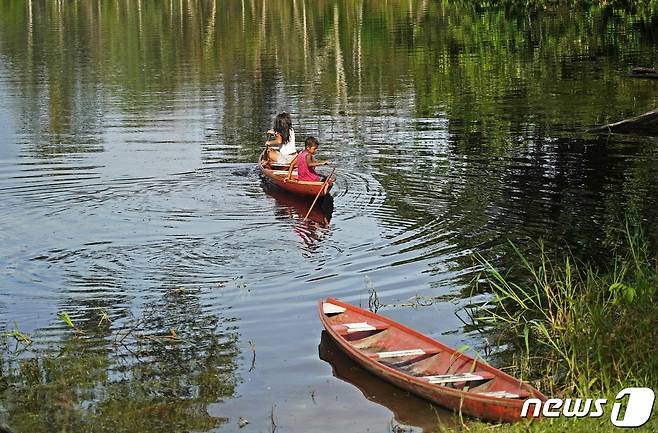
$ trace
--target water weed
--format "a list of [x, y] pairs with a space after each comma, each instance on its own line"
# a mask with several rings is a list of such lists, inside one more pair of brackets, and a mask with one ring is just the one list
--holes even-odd
[[3, 333], [3, 337], [9, 338], [13, 338], [16, 342], [21, 344], [27, 346], [31, 345], [33, 341], [29, 336], [22, 332], [20, 330], [17, 324], [14, 321], [14, 328], [11, 332], [7, 332]]

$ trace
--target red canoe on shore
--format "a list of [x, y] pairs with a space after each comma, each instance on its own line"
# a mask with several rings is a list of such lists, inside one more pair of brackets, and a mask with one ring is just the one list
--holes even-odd
[[521, 411], [525, 398], [535, 398], [545, 402], [546, 397], [528, 384], [514, 378], [499, 370], [389, 319], [366, 310], [330, 298], [318, 303], [320, 318], [329, 335], [350, 358], [372, 373], [431, 402], [477, 418], [500, 422], [513, 422], [521, 419]]
[[283, 190], [295, 194], [303, 196], [314, 197], [320, 193], [320, 198], [328, 193], [335, 181], [331, 179], [327, 182], [315, 182], [301, 181], [297, 180], [297, 175], [295, 170], [291, 179], [286, 181], [289, 166], [274, 165], [264, 158], [266, 152], [262, 152], [259, 158], [258, 165], [262, 174], [266, 177], [274, 184]]

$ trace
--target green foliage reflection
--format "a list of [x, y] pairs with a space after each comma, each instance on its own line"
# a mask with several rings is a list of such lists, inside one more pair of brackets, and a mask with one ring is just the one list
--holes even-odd
[[[221, 425], [227, 420], [208, 415], [207, 406], [234, 395], [236, 383], [237, 334], [220, 330], [227, 326], [211, 315], [201, 315], [193, 296], [169, 294], [163, 303], [152, 305], [140, 320], [125, 321], [122, 327], [110, 330], [95, 320], [87, 320], [83, 332], [68, 332], [58, 341], [49, 341], [44, 333], [31, 352], [18, 353], [10, 347], [6, 338], [2, 343], [0, 395], [8, 415], [7, 422], [18, 431], [43, 432], [51, 431], [138, 432], [161, 432], [206, 431]], [[175, 333], [165, 331], [174, 325]]]

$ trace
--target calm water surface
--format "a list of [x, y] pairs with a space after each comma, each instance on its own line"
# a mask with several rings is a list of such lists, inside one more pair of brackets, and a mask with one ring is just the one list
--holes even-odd
[[[588, 127], [646, 111], [658, 105], [658, 82], [626, 79], [630, 67], [658, 65], [656, 26], [634, 15], [608, 9], [587, 11], [549, 10], [532, 14], [500, 10], [478, 10], [458, 2], [338, 1], [155, 1], [71, 2], [27, 0], [0, 3], [0, 328], [14, 335], [2, 338], [0, 421], [22, 432], [76, 432], [237, 431], [240, 416], [251, 422], [242, 431], [271, 431], [300, 432], [386, 432], [401, 424], [409, 431], [434, 431], [452, 416], [362, 373], [322, 338], [314, 302], [330, 295], [364, 306], [375, 289], [385, 314], [456, 347], [467, 344], [483, 357], [492, 354], [484, 336], [463, 327], [461, 308], [487, 296], [470, 296], [477, 252], [503, 265], [509, 239], [521, 245], [543, 238], [555, 253], [568, 249], [592, 261], [616, 239], [623, 216], [630, 211], [656, 226], [658, 203], [658, 147], [655, 140], [639, 137], [597, 137], [583, 133]], [[254, 166], [273, 115], [290, 111], [300, 140], [311, 134], [321, 141], [320, 157], [335, 160], [338, 179], [331, 202], [301, 222], [309, 206], [263, 184]], [[76, 328], [67, 327], [60, 314], [67, 313]], [[32, 339], [27, 346], [17, 331]]]

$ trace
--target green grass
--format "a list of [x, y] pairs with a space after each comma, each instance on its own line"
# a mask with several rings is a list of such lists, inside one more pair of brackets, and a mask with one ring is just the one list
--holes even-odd
[[494, 295], [492, 301], [481, 310], [477, 320], [508, 344], [513, 358], [512, 365], [513, 373], [535, 383], [547, 394], [588, 396], [592, 393], [610, 395], [627, 386], [642, 386], [657, 387], [658, 359], [655, 355], [655, 348], [658, 342], [658, 318], [657, 297], [658, 275], [640, 231], [627, 226], [624, 236], [626, 245], [614, 252], [608, 269], [598, 269], [580, 262], [568, 255], [556, 262], [552, 261], [540, 242], [535, 261], [514, 247], [522, 272], [515, 272], [516, 281], [512, 281], [482, 257], [488, 284]]
[[[483, 257], [478, 258], [484, 267], [484, 281], [494, 296], [474, 317], [478, 326], [499, 339], [498, 343], [505, 348], [500, 357], [509, 365], [506, 371], [529, 382], [551, 397], [591, 398], [606, 397], [611, 407], [616, 394], [625, 387], [636, 386], [658, 389], [658, 306], [658, 266], [640, 229], [626, 224], [619, 247], [610, 251], [610, 259], [606, 267], [598, 267], [579, 261], [569, 254], [552, 261], [541, 242], [534, 253], [525, 253], [513, 246], [519, 267], [502, 273]], [[470, 424], [463, 429], [477, 432], [498, 429], [504, 431], [588, 431], [610, 431], [614, 429], [608, 415], [598, 419], [556, 419], [502, 426], [480, 423]], [[658, 422], [654, 417], [640, 431], [658, 431]]]
[[550, 419], [543, 419], [539, 421], [529, 422], [521, 422], [514, 424], [495, 425], [481, 422], [470, 423], [462, 427], [462, 431], [473, 433], [495, 432], [514, 433], [525, 433], [529, 432], [544, 433], [553, 433], [557, 432], [572, 433], [608, 433], [617, 431], [622, 432], [626, 431], [636, 433], [658, 432], [658, 422], [655, 416], [650, 419], [648, 423], [639, 428], [625, 429], [615, 427], [611, 424], [609, 414], [607, 414], [597, 419], [590, 418], [568, 419], [564, 418]]

